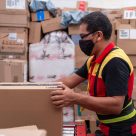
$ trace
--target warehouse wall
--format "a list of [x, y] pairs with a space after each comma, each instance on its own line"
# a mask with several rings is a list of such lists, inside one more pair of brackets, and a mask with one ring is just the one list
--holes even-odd
[[[136, 6], [136, 0], [86, 0], [89, 2], [89, 6], [94, 7], [109, 8], [114, 8], [112, 9], [117, 8], [126, 7], [131, 6], [129, 7], [134, 6]], [[79, 1], [77, 0], [52, 0], [52, 1], [56, 6], [57, 7], [66, 7], [75, 8], [76, 6], [76, 1]]]

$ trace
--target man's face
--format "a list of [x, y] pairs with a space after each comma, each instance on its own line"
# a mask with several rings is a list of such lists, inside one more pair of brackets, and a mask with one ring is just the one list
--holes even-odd
[[81, 39], [79, 44], [81, 49], [85, 54], [89, 56], [92, 55], [96, 54], [97, 50], [98, 52], [99, 47], [103, 47], [101, 46], [97, 46], [100, 45], [101, 45], [101, 44], [103, 40], [103, 33], [101, 31], [97, 31], [92, 33], [93, 32], [88, 32], [87, 29], [87, 24], [81, 24], [80, 27], [80, 36], [82, 40]]
[[81, 24], [80, 27], [80, 36], [82, 40], [91, 40], [95, 43], [101, 41], [103, 38], [103, 33], [100, 31], [99, 31], [92, 33], [87, 31], [87, 24]]
[[87, 25], [85, 24], [81, 24], [80, 27], [80, 35], [81, 39], [85, 40], [89, 40], [91, 35], [92, 38], [92, 34], [91, 33], [87, 31]]

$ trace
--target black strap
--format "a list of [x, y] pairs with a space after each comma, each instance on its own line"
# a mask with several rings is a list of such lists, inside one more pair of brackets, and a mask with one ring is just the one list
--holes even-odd
[[94, 96], [97, 96], [97, 82], [100, 69], [103, 62], [106, 58], [108, 55], [108, 54], [115, 50], [119, 48], [113, 48], [113, 49], [109, 51], [109, 53], [107, 54], [105, 58], [104, 57], [100, 64], [96, 73], [94, 84]]

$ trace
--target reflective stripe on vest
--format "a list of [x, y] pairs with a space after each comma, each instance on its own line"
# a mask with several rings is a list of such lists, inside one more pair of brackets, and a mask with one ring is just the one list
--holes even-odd
[[[118, 122], [122, 121], [127, 120], [135, 116], [136, 114], [136, 112], [131, 101], [130, 100], [130, 104], [129, 102], [126, 107], [122, 109], [122, 111], [120, 115], [102, 115], [98, 114], [98, 119], [99, 117], [100, 122], [105, 123], [111, 123]], [[128, 65], [130, 69], [130, 76], [133, 72], [133, 66], [130, 60], [127, 55], [126, 55], [122, 49], [118, 48], [119, 49], [114, 50], [108, 54], [102, 63], [99, 71], [98, 78], [101, 78], [102, 80], [102, 72], [104, 68], [109, 61], [114, 58], [119, 58], [125, 61]], [[95, 76], [100, 64], [98, 64], [96, 63], [92, 72], [92, 75]], [[87, 66], [88, 70], [88, 74], [90, 72], [92, 59], [88, 59]], [[89, 84], [90, 82], [88, 81], [88, 91], [90, 91], [90, 84]]]
[[[91, 66], [92, 59], [93, 61], [94, 56], [93, 56], [89, 57], [89, 59], [87, 61], [87, 65], [88, 73], [90, 73], [91, 69], [90, 64]], [[89, 83], [88, 82], [87, 90], [89, 91], [90, 85], [89, 87]]]
[[129, 104], [124, 108], [123, 109], [123, 110], [129, 107], [130, 106], [132, 106], [131, 108], [132, 109], [126, 112], [129, 112], [127, 115], [121, 116], [115, 118], [102, 120], [103, 119], [99, 119], [100, 121], [101, 122], [106, 124], [110, 123], [114, 123], [124, 121], [130, 119], [136, 115], [136, 111], [133, 106], [133, 105], [132, 100], [131, 100]]
[[[130, 60], [127, 55], [126, 55], [122, 49], [118, 48], [118, 49], [113, 51], [109, 54], [107, 55], [101, 66], [100, 71], [98, 77], [101, 78], [102, 78], [102, 72], [105, 66], [111, 59], [116, 58], [120, 58], [126, 62], [129, 66], [131, 71], [130, 74], [131, 75], [133, 71], [133, 66]], [[91, 67], [90, 67], [92, 59], [90, 59], [94, 56], [91, 56], [89, 60], [88, 58], [87, 64], [88, 72], [89, 72]], [[99, 64], [96, 64], [95, 68], [94, 69], [92, 74], [95, 74], [98, 68]]]

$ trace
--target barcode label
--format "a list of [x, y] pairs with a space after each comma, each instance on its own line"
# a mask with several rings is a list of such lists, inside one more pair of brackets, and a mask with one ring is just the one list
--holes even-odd
[[124, 19], [136, 19], [136, 10], [125, 10], [124, 13]]
[[129, 29], [120, 29], [119, 32], [119, 39], [129, 39], [130, 37], [130, 33]]
[[25, 0], [6, 0], [6, 9], [25, 9]]
[[136, 38], [136, 29], [120, 29], [119, 32], [119, 39], [126, 39], [135, 40]]
[[130, 29], [130, 39], [135, 40], [136, 38], [136, 29]]
[[8, 39], [11, 40], [17, 40], [17, 33], [9, 33]]

